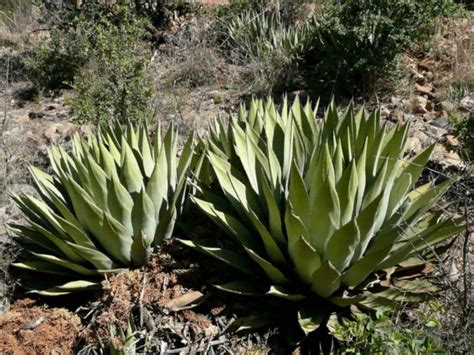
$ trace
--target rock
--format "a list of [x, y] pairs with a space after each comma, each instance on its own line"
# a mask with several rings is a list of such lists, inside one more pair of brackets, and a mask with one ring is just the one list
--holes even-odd
[[298, 97], [302, 100], [307, 100], [308, 96], [307, 92], [304, 90], [296, 90], [292, 92], [291, 93], [290, 97]]
[[460, 102], [460, 108], [470, 113], [474, 114], [474, 99], [471, 97], [469, 96], [465, 96]]
[[405, 113], [403, 119], [404, 122], [412, 121], [417, 117], [414, 115], [409, 113]]
[[408, 138], [405, 146], [406, 150], [406, 151], [411, 153], [416, 154], [422, 150], [422, 143], [420, 139], [416, 136], [414, 136]]
[[455, 136], [451, 135], [447, 135], [445, 138], [445, 140], [446, 144], [450, 147], [459, 147], [460, 144], [458, 139]]
[[413, 77], [415, 80], [417, 84], [424, 85], [427, 81], [425, 76], [417, 72], [417, 73], [414, 74]]
[[449, 129], [450, 125], [449, 121], [445, 118], [443, 117], [439, 117], [429, 123], [432, 125], [441, 128], [445, 129]]
[[39, 119], [44, 117], [46, 115], [42, 112], [39, 112], [31, 111], [28, 113], [28, 117], [31, 119]]
[[441, 104], [444, 110], [447, 110], [445, 111], [451, 112], [455, 110], [455, 106], [452, 102], [448, 101], [442, 101]]
[[418, 63], [418, 69], [425, 71], [430, 71], [433, 66], [434, 62], [434, 61], [428, 58], [426, 58], [422, 60]]
[[441, 165], [445, 169], [454, 169], [459, 170], [464, 169], [465, 165], [458, 153], [452, 151], [448, 151], [444, 146], [440, 144], [436, 144], [432, 154], [431, 159]]
[[203, 101], [200, 105], [200, 110], [204, 110], [205, 111], [211, 109], [214, 104], [214, 100], [212, 99], [211, 99]]
[[411, 100], [411, 106], [414, 113], [421, 114], [427, 113], [428, 111], [426, 108], [428, 101], [425, 97], [419, 96], [417, 96]]
[[404, 122], [404, 112], [401, 110], [397, 108], [393, 110], [391, 114], [391, 118], [393, 122], [402, 123]]
[[429, 102], [428, 100], [425, 107], [427, 111], [431, 112], [433, 111], [435, 106], [433, 102], [433, 101], [430, 100]]
[[389, 117], [390, 113], [390, 110], [386, 107], [382, 107], [380, 110], [380, 114], [382, 118], [386, 118]]
[[400, 107], [402, 105], [402, 101], [399, 97], [393, 96], [392, 96], [390, 100], [391, 100], [391, 105], [392, 103], [393, 107]]
[[416, 84], [415, 86], [415, 90], [419, 93], [424, 94], [431, 95], [433, 88], [430, 86], [424, 86]]
[[448, 134], [447, 130], [439, 127], [434, 126], [430, 124], [426, 126], [426, 133], [430, 136], [436, 139], [438, 139]]
[[47, 128], [43, 133], [44, 137], [52, 143], [57, 143], [60, 137], [60, 135], [58, 132], [56, 123]]

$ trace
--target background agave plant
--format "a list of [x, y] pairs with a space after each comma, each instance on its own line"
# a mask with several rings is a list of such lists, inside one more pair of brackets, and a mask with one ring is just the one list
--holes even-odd
[[335, 105], [331, 104], [320, 124], [315, 120], [317, 109], [308, 103], [304, 107], [297, 99], [290, 109], [285, 102], [281, 111], [277, 111], [272, 102], [253, 101], [249, 110], [241, 109], [239, 116], [231, 119], [227, 126], [218, 120], [211, 128], [207, 156], [215, 178], [201, 184], [200, 194], [194, 200], [201, 210], [229, 235], [241, 248], [232, 250], [222, 247], [218, 240], [187, 240], [182, 242], [215, 257], [247, 274], [247, 278], [220, 285], [220, 289], [241, 294], [271, 295], [295, 302], [300, 327], [306, 333], [316, 330], [321, 324], [326, 324], [331, 315], [354, 306], [360, 309], [394, 308], [403, 303], [421, 301], [438, 288], [423, 277], [423, 270], [439, 251], [432, 248], [464, 228], [457, 219], [442, 220], [440, 212], [426, 214], [448, 187], [449, 181], [434, 185], [430, 182], [420, 186], [416, 184], [428, 160], [433, 146], [408, 160], [403, 157], [409, 124], [397, 125], [389, 129], [380, 123], [379, 113], [375, 112], [367, 116], [364, 110], [355, 114], [351, 105], [342, 116], [337, 113]]
[[38, 192], [42, 200], [26, 195], [13, 197], [30, 225], [10, 225], [11, 229], [19, 235], [19, 243], [31, 254], [31, 258], [16, 262], [14, 266], [30, 270], [69, 277], [69, 282], [52, 287], [35, 288], [39, 293], [50, 295], [59, 295], [95, 286], [94, 276], [130, 267], [140, 267], [146, 263], [154, 246], [158, 245], [172, 234], [176, 218], [182, 207], [188, 169], [193, 158], [192, 136], [186, 143], [178, 160], [177, 153], [178, 136], [172, 127], [162, 139], [159, 130], [151, 144], [146, 127], [136, 128], [130, 126], [123, 132], [118, 126], [114, 129], [102, 129], [86, 140], [77, 135], [73, 137], [72, 152], [68, 154], [60, 145], [49, 150], [54, 175], [49, 175], [33, 167], [31, 171]]
[[276, 51], [280, 51], [286, 55], [289, 60], [295, 60], [300, 58], [308, 49], [310, 43], [311, 31], [309, 24], [305, 24], [298, 28], [289, 26], [282, 21], [280, 13], [274, 12], [261, 12], [249, 10], [230, 20], [226, 25], [229, 38], [236, 48], [240, 48], [243, 54], [261, 58], [267, 55], [270, 55]]

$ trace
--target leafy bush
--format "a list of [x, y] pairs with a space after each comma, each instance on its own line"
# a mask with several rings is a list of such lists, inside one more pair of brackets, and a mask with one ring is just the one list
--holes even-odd
[[[318, 81], [318, 85], [325, 83], [344, 94], [353, 94], [356, 90], [369, 91], [376, 79], [389, 77], [395, 66], [397, 56], [407, 50], [419, 39], [425, 39], [433, 27], [437, 17], [453, 14], [459, 8], [450, 0], [349, 0], [347, 1], [336, 1], [315, 17], [313, 25], [316, 29], [315, 48], [314, 52], [309, 54], [308, 59], [309, 65], [316, 65], [314, 74]], [[322, 91], [328, 87], [321, 87]]]
[[145, 22], [137, 17], [126, 2], [122, 1], [112, 5], [102, 5], [92, 2], [78, 10], [70, 7], [58, 13], [61, 17], [61, 21], [53, 23], [49, 38], [35, 48], [27, 64], [31, 78], [37, 86], [45, 90], [54, 90], [65, 87], [74, 87], [78, 94], [73, 104], [79, 123], [91, 122], [98, 123], [107, 121], [111, 118], [123, 123], [140, 121], [147, 118], [149, 100], [153, 91], [153, 85], [146, 73], [146, 63], [150, 53], [143, 48], [140, 41], [145, 32]]
[[438, 288], [419, 276], [426, 262], [435, 261], [436, 257], [432, 247], [463, 230], [462, 219], [441, 220], [441, 212], [426, 214], [451, 183], [447, 180], [435, 186], [429, 183], [416, 187], [417, 182], [430, 156], [433, 145], [409, 160], [404, 160], [404, 148], [409, 125], [396, 126], [388, 130], [382, 126], [377, 111], [367, 117], [364, 111], [355, 114], [351, 106], [341, 117], [333, 104], [327, 109], [323, 123], [317, 124], [315, 118], [317, 109], [309, 104], [302, 106], [297, 99], [290, 109], [285, 102], [279, 113], [272, 102], [254, 101], [248, 110], [242, 109], [238, 118], [232, 118], [226, 128], [220, 120], [211, 126], [207, 158], [213, 174], [202, 174], [200, 195], [193, 198], [197, 206], [230, 237], [236, 246], [228, 248], [217, 240], [187, 240], [182, 242], [219, 259], [244, 273], [247, 278], [217, 286], [222, 290], [247, 295], [270, 295], [293, 302], [301, 330], [308, 334], [327, 323], [332, 313], [349, 315], [352, 305], [361, 309], [396, 308], [401, 304], [422, 301]]
[[114, 129], [101, 130], [87, 141], [76, 135], [73, 141], [73, 151], [68, 155], [61, 146], [52, 148], [49, 153], [54, 172], [51, 176], [35, 168], [31, 168], [36, 188], [43, 201], [31, 196], [12, 196], [29, 222], [29, 226], [15, 225], [9, 226], [21, 237], [19, 243], [31, 254], [30, 258], [17, 262], [13, 266], [37, 272], [59, 275], [65, 277], [51, 281], [53, 285], [29, 285], [34, 290], [45, 295], [60, 295], [97, 286], [96, 280], [99, 275], [116, 271], [121, 268], [138, 267], [146, 264], [153, 247], [157, 246], [172, 233], [177, 215], [181, 210], [188, 170], [193, 156], [191, 137], [184, 147], [179, 160], [177, 156], [177, 134], [173, 128], [169, 129], [163, 140], [158, 132], [152, 145], [149, 140], [146, 128], [135, 129], [130, 126], [123, 134], [118, 126]]
[[437, 316], [442, 310], [442, 306], [433, 301], [428, 308], [428, 313], [417, 312], [416, 317], [420, 319], [421, 324], [409, 327], [402, 327], [394, 323], [384, 310], [378, 310], [373, 317], [360, 313], [355, 314], [352, 319], [343, 319], [341, 323], [333, 326], [331, 332], [339, 341], [341, 353], [348, 354], [361, 354], [365, 353], [370, 354], [421, 354], [446, 353], [437, 346], [437, 340], [430, 337], [429, 334], [435, 328], [440, 328], [440, 324]]
[[138, 33], [122, 33], [122, 29], [115, 26], [105, 25], [95, 27], [94, 32], [96, 44], [85, 65], [76, 76], [73, 85], [77, 95], [71, 104], [76, 116], [76, 120], [81, 123], [93, 122], [98, 123], [106, 123], [112, 119], [122, 123], [139, 123], [150, 118], [150, 99], [153, 93], [153, 83], [146, 71], [146, 62], [149, 56], [141, 51]]

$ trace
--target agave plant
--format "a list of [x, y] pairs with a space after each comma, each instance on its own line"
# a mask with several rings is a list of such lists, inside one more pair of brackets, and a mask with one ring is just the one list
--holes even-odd
[[284, 23], [279, 13], [271, 12], [259, 13], [253, 10], [244, 12], [226, 23], [227, 32], [230, 40], [234, 46], [241, 49], [244, 55], [249, 55], [261, 58], [276, 51], [280, 51], [287, 55], [288, 60], [295, 60], [300, 58], [308, 50], [309, 40], [311, 36], [311, 28], [309, 22], [298, 28], [295, 26], [289, 26]]
[[410, 159], [405, 159], [404, 148], [409, 125], [397, 125], [389, 129], [381, 124], [378, 111], [368, 115], [362, 110], [356, 114], [351, 106], [341, 116], [332, 103], [319, 124], [316, 119], [317, 106], [301, 105], [297, 99], [290, 109], [285, 102], [280, 112], [272, 102], [253, 101], [248, 112], [245, 108], [225, 126], [220, 120], [211, 125], [207, 157], [214, 174], [214, 182], [207, 186], [202, 182], [199, 195], [193, 198], [198, 207], [224, 231], [240, 248], [231, 250], [224, 248], [218, 240], [183, 240], [186, 244], [217, 258], [246, 274], [247, 278], [216, 286], [223, 290], [240, 294], [269, 295], [295, 302], [300, 328], [307, 333], [316, 329], [338, 311], [352, 309], [396, 308], [400, 303], [421, 301], [438, 288], [422, 277], [422, 270], [437, 255], [434, 246], [462, 230], [461, 221], [454, 219], [442, 220], [442, 212], [427, 213], [448, 187], [451, 182], [416, 184], [430, 156], [432, 146]]
[[20, 236], [19, 241], [32, 256], [13, 265], [28, 270], [64, 276], [71, 282], [37, 291], [49, 295], [57, 295], [96, 286], [94, 277], [126, 268], [143, 266], [147, 261], [154, 247], [170, 236], [173, 231], [176, 218], [182, 207], [188, 170], [193, 158], [192, 136], [186, 143], [178, 160], [177, 153], [178, 136], [172, 127], [163, 138], [158, 131], [152, 144], [149, 139], [146, 127], [135, 128], [130, 125], [124, 132], [118, 127], [114, 129], [101, 129], [87, 140], [76, 134], [73, 139], [71, 153], [67, 153], [61, 146], [50, 148], [49, 155], [54, 174], [50, 175], [34, 167], [30, 168], [36, 189], [42, 200], [32, 196], [12, 196], [22, 211], [29, 225], [10, 225], [11, 229]]

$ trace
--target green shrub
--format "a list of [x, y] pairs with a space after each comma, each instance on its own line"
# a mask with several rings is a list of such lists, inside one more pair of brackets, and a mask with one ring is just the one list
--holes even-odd
[[11, 229], [20, 236], [19, 242], [30, 255], [12, 265], [31, 271], [56, 275], [39, 283], [26, 286], [41, 294], [54, 296], [96, 287], [101, 275], [117, 272], [124, 268], [140, 267], [146, 264], [153, 249], [171, 236], [177, 216], [181, 212], [189, 168], [193, 157], [192, 136], [186, 143], [179, 159], [177, 153], [178, 135], [172, 127], [162, 139], [159, 127], [153, 143], [150, 142], [146, 128], [136, 129], [129, 125], [126, 131], [121, 131], [120, 126], [102, 129], [95, 135], [86, 140], [77, 135], [73, 139], [72, 153], [68, 153], [60, 146], [52, 148], [49, 153], [54, 173], [49, 175], [35, 168], [31, 169], [36, 189], [43, 200], [28, 195], [12, 196], [30, 225], [10, 225]]
[[139, 123], [150, 118], [150, 99], [154, 91], [151, 77], [147, 74], [146, 63], [149, 58], [148, 52], [144, 52], [139, 41], [141, 29], [134, 26], [130, 31], [108, 24], [94, 27], [94, 36], [95, 44], [84, 67], [75, 76], [73, 87], [77, 93], [72, 102], [72, 107], [76, 115], [76, 120], [81, 123], [93, 122], [98, 123], [105, 123], [112, 120], [123, 123], [131, 122]]
[[[367, 116], [363, 110], [356, 114], [350, 106], [343, 115], [338, 114], [334, 103], [329, 107], [321, 124], [316, 122], [317, 107], [302, 106], [297, 99], [291, 108], [285, 102], [281, 111], [277, 111], [272, 101], [253, 101], [248, 111], [244, 109], [225, 126], [220, 120], [211, 125], [207, 158], [213, 174], [201, 174], [200, 194], [192, 199], [207, 217], [228, 235], [228, 241], [224, 242], [216, 238], [188, 240], [182, 242], [226, 263], [242, 272], [242, 276], [218, 287], [222, 290], [244, 295], [264, 295], [286, 300], [285, 311], [293, 310], [292, 318], [306, 334], [324, 327], [332, 314], [347, 315], [356, 307], [363, 310], [396, 309], [402, 304], [423, 301], [439, 289], [419, 274], [426, 262], [437, 261], [436, 245], [464, 229], [463, 219], [442, 219], [442, 212], [427, 213], [449, 186], [450, 180], [435, 185], [431, 182], [418, 186], [418, 182], [434, 145], [408, 160], [404, 155], [409, 124], [387, 128], [381, 125], [379, 112]], [[276, 321], [285, 322], [278, 313]]]
[[436, 328], [442, 328], [438, 318], [439, 314], [443, 311], [442, 306], [436, 302], [433, 302], [427, 306], [427, 312], [416, 311], [415, 317], [418, 318], [418, 324], [410, 324], [405, 327], [399, 324], [395, 324], [385, 311], [379, 310], [372, 316], [361, 313], [355, 314], [352, 319], [343, 319], [341, 323], [337, 323], [332, 327], [331, 332], [339, 341], [339, 349], [341, 353], [348, 354], [392, 354], [396, 355], [409, 354], [443, 354], [447, 353], [440, 348], [438, 339], [431, 338], [430, 333]]
[[323, 84], [320, 89], [334, 88], [338, 93], [353, 95], [357, 90], [369, 92], [377, 79], [390, 77], [395, 67], [397, 56], [407, 50], [420, 39], [426, 39], [433, 27], [437, 17], [450, 15], [460, 9], [450, 0], [345, 0], [335, 1], [316, 16], [313, 24], [316, 34], [315, 38], [314, 51], [308, 55], [308, 65], [314, 65], [314, 75], [319, 85]]
[[149, 51], [144, 49], [141, 40], [145, 32], [145, 21], [137, 17], [125, 0], [113, 5], [102, 5], [92, 2], [78, 10], [74, 8], [66, 8], [66, 10], [47, 10], [56, 11], [61, 20], [53, 21], [49, 37], [33, 50], [32, 55], [26, 62], [30, 77], [37, 86], [47, 91], [67, 87], [76, 89], [77, 94], [72, 104], [78, 121], [82, 123], [90, 122], [99, 123], [114, 119], [123, 123], [140, 121], [147, 118], [149, 100], [153, 92], [153, 85], [146, 72], [146, 63], [149, 58]]

